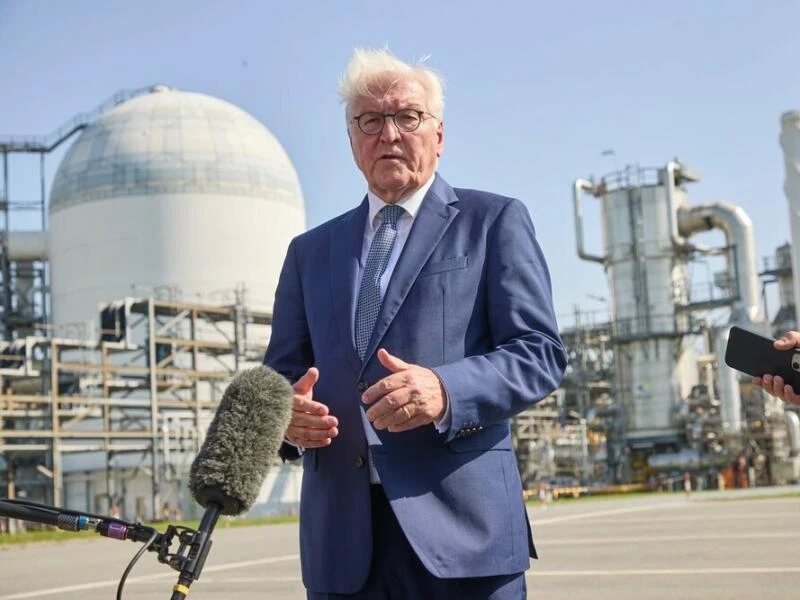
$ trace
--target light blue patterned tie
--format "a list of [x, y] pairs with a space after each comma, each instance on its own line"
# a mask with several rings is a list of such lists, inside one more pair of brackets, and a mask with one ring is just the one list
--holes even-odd
[[404, 210], [401, 206], [389, 205], [381, 209], [382, 222], [371, 243], [359, 291], [355, 321], [355, 341], [359, 357], [363, 359], [365, 352], [373, 331], [381, 305], [380, 280], [386, 268], [394, 243], [397, 233], [397, 223]]

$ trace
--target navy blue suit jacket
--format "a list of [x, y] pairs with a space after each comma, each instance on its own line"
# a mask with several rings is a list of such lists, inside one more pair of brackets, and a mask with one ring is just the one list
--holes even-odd
[[[276, 292], [272, 332], [264, 362], [295, 382], [313, 365], [321, 371], [313, 399], [326, 404], [339, 420], [339, 434], [327, 448], [305, 450], [300, 517], [301, 561], [304, 585], [311, 591], [348, 594], [359, 590], [368, 576], [372, 545], [369, 469], [364, 463], [369, 448], [392, 507], [412, 547], [430, 573], [443, 578], [500, 575], [524, 571], [535, 554], [524, 505], [520, 479], [510, 437], [510, 418], [548, 395], [559, 385], [566, 363], [552, 304], [550, 276], [527, 211], [520, 201], [474, 190], [453, 189], [437, 175], [422, 203], [386, 291], [375, 329], [362, 362], [354, 346], [355, 285], [368, 209], [366, 197], [358, 207], [293, 239], [289, 247]], [[379, 346], [405, 361], [434, 369], [446, 388], [452, 419], [449, 431], [439, 434], [433, 424], [405, 432], [363, 431], [361, 391], [390, 373], [375, 358]], [[297, 457], [296, 449], [284, 444], [283, 459]]]

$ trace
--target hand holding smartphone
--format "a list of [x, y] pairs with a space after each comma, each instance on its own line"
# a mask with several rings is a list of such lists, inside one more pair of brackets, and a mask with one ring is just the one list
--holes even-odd
[[775, 340], [734, 325], [730, 330], [725, 357], [725, 363], [732, 368], [755, 377], [761, 377], [765, 375], [776, 375], [782, 377], [785, 383], [791, 385], [796, 394], [800, 394], [800, 349], [779, 350], [775, 348], [773, 344]]

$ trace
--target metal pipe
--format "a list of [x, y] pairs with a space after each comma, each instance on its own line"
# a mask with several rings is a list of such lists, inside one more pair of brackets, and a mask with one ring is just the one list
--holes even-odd
[[800, 416], [796, 413], [790, 410], [786, 410], [784, 414], [789, 435], [790, 447], [790, 456], [795, 457], [800, 456]]
[[788, 215], [793, 246], [791, 252], [791, 264], [794, 275], [792, 282], [795, 310], [795, 322], [800, 324], [800, 268], [800, 207], [800, 111], [794, 110], [783, 113], [781, 117], [781, 124], [780, 143], [783, 155], [785, 176], [783, 189], [788, 202]]
[[727, 246], [734, 246], [735, 256], [726, 255], [727, 269], [730, 280], [736, 284], [736, 299], [732, 307], [731, 322], [761, 322], [762, 318], [759, 300], [758, 278], [755, 254], [755, 244], [751, 219], [741, 207], [729, 203], [720, 202], [712, 204], [680, 209], [678, 215], [678, 226], [680, 235], [687, 237], [695, 233], [717, 228], [724, 232]]
[[53, 435], [51, 445], [53, 480], [53, 503], [57, 506], [62, 505], [63, 495], [63, 478], [61, 426], [60, 422], [59, 381], [59, 367], [61, 359], [56, 340], [51, 337], [50, 344], [50, 392], [52, 401], [51, 408], [51, 430]]
[[12, 330], [8, 323], [13, 307], [12, 298], [13, 294], [11, 280], [11, 262], [8, 256], [8, 242], [7, 237], [11, 229], [10, 218], [9, 181], [8, 152], [3, 152], [3, 196], [0, 200], [3, 210], [3, 229], [0, 233], [0, 245], [0, 269], [2, 273], [2, 283], [0, 287], [0, 300], [3, 306], [3, 339], [9, 340], [13, 339]]
[[664, 183], [668, 207], [668, 222], [671, 242], [675, 248], [685, 248], [687, 245], [686, 241], [680, 238], [677, 220], [677, 209], [675, 197], [676, 175], [681, 170], [681, 165], [676, 161], [669, 161], [664, 169], [665, 177]]
[[738, 435], [742, 432], [741, 393], [739, 381], [739, 373], [727, 365], [724, 361], [724, 350], [727, 346], [730, 328], [726, 326], [714, 329], [714, 348], [717, 359], [717, 370], [718, 376], [717, 383], [720, 406], [720, 416], [723, 426], [723, 433], [730, 436]]
[[587, 260], [601, 263], [605, 263], [606, 257], [587, 253], [584, 248], [583, 229], [583, 218], [580, 197], [583, 190], [593, 193], [596, 188], [592, 182], [582, 179], [577, 179], [573, 184], [573, 199], [577, 253], [580, 258]]
[[46, 231], [46, 195], [45, 172], [45, 153], [41, 152], [40, 155], [40, 196], [41, 218], [41, 230], [42, 232]]
[[152, 512], [153, 518], [158, 518], [160, 502], [160, 492], [161, 478], [159, 472], [159, 465], [157, 449], [158, 445], [158, 427], [159, 409], [157, 379], [157, 368], [156, 343], [155, 339], [156, 333], [156, 318], [154, 300], [151, 296], [147, 301], [148, 354], [148, 378], [150, 394], [151, 440], [151, 463], [152, 473], [151, 477], [152, 495]]
[[48, 257], [48, 250], [47, 233], [43, 231], [7, 231], [6, 245], [9, 261], [46, 261]]
[[[45, 169], [45, 153], [40, 153], [40, 172], [41, 226], [41, 232], [45, 237], [47, 234], [47, 219]], [[47, 264], [43, 264], [41, 270], [41, 290], [40, 294], [41, 308], [41, 324], [45, 326], [48, 324], [48, 300], [47, 269]], [[45, 251], [47, 247], [46, 242]]]
[[682, 233], [679, 228], [678, 219], [677, 215], [679, 210], [677, 204], [675, 190], [676, 190], [678, 178], [682, 181], [698, 181], [700, 176], [690, 171], [676, 159], [667, 163], [663, 171], [664, 184], [668, 205], [668, 213], [670, 236], [671, 241], [675, 249], [686, 250], [701, 250], [701, 247], [691, 244], [682, 237]]

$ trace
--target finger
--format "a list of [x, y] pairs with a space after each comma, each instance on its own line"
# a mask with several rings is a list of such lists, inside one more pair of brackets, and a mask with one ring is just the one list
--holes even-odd
[[382, 348], [378, 350], [377, 355], [380, 363], [393, 373], [407, 369], [412, 365], [399, 358], [391, 355], [386, 349]]
[[800, 332], [796, 331], [790, 331], [785, 333], [775, 341], [773, 345], [777, 349], [786, 350], [796, 346], [800, 346]]
[[299, 434], [286, 435], [288, 441], [297, 446], [304, 448], [318, 448], [327, 446], [331, 444], [333, 440], [338, 434], [338, 430], [331, 432], [334, 435], [329, 435], [324, 432], [318, 435], [308, 433], [312, 430], [308, 430], [308, 432], [302, 432]]
[[328, 414], [329, 412], [327, 405], [316, 401], [306, 396], [295, 394], [293, 397], [293, 405], [292, 407], [294, 411], [303, 412], [323, 416]]
[[781, 376], [774, 375], [772, 379], [772, 384], [771, 388], [774, 395], [781, 399], [785, 398], [784, 397], [784, 388], [786, 384]]
[[782, 397], [785, 402], [790, 403], [794, 403], [797, 396], [796, 395], [792, 386], [788, 384], [785, 384], [783, 390], [783, 395]]
[[315, 429], [304, 427], [297, 427], [290, 425], [287, 429], [287, 437], [288, 439], [301, 445], [304, 445], [309, 442], [317, 442], [338, 436], [338, 428]]
[[326, 429], [338, 426], [338, 419], [332, 415], [320, 416], [298, 411], [294, 411], [291, 416], [290, 425], [300, 427], [305, 427], [317, 429]]
[[[406, 384], [405, 376], [393, 374], [383, 378], [368, 388], [362, 395], [362, 401], [366, 404], [372, 404], [403, 388]], [[405, 402], [405, 401], [392, 405], [392, 408], [395, 409]]]
[[400, 391], [395, 391], [379, 397], [377, 401], [366, 411], [366, 415], [369, 421], [373, 422], [394, 412], [409, 401], [408, 395]]
[[763, 381], [761, 377], [753, 377], [752, 380], [752, 385], [759, 387], [763, 386], [762, 385], [762, 381]]
[[376, 429], [382, 430], [394, 425], [398, 425], [411, 419], [415, 415], [416, 410], [408, 404], [404, 404], [404, 405], [394, 410], [388, 411], [382, 414], [381, 416], [374, 419], [373, 424]]
[[306, 395], [310, 393], [319, 378], [319, 370], [315, 367], [310, 367], [304, 375], [294, 383], [293, 388], [295, 394]]
[[763, 390], [772, 395], [776, 395], [773, 388], [773, 376], [764, 374], [762, 377], [763, 383]]
[[289, 439], [301, 441], [320, 441], [325, 439], [335, 437], [338, 435], [338, 428], [317, 429], [304, 427], [289, 426], [287, 429], [287, 436]]
[[432, 422], [425, 414], [419, 414], [411, 419], [399, 424], [390, 426], [387, 430], [393, 433], [407, 431], [422, 426], [426, 425]]
[[322, 448], [330, 445], [333, 441], [331, 437], [327, 437], [321, 440], [312, 440], [294, 439], [288, 438], [290, 442], [296, 446], [300, 447], [304, 449], [318, 448]]
[[783, 338], [776, 339], [773, 344], [774, 347], [779, 350], [788, 350], [795, 347], [795, 343], [791, 339], [787, 337], [781, 337]]

